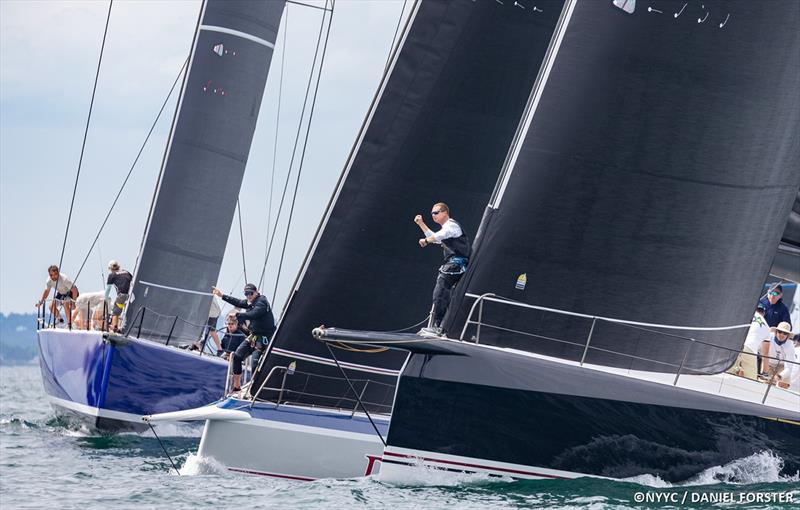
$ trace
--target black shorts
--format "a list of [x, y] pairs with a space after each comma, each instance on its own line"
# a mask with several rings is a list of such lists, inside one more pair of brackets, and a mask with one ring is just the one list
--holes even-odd
[[58, 293], [55, 294], [55, 299], [63, 302], [64, 301], [74, 301], [72, 297], [71, 298], [71, 293], [64, 294]]

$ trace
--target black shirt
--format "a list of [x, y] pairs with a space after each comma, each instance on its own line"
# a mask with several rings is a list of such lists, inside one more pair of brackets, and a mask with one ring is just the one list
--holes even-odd
[[227, 295], [223, 295], [222, 300], [238, 308], [244, 308], [246, 311], [237, 314], [237, 319], [251, 321], [249, 327], [253, 334], [270, 338], [275, 331], [276, 328], [272, 311], [266, 296], [260, 295], [254, 300], [252, 304], [244, 300]]
[[125, 270], [119, 270], [109, 274], [107, 280], [107, 284], [113, 284], [115, 287], [118, 294], [128, 294], [132, 280], [132, 274]]

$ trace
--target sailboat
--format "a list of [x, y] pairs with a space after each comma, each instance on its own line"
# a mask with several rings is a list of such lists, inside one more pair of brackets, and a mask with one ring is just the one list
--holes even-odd
[[419, 250], [414, 214], [436, 202], [445, 199], [466, 229], [474, 233], [520, 119], [560, 11], [547, 8], [552, 2], [537, 2], [540, 10], [522, 10], [510, 3], [454, 1], [415, 1], [331, 200], [297, 278], [266, 357], [248, 393], [204, 408], [148, 417], [150, 421], [181, 419], [206, 420], [198, 455], [218, 461], [234, 472], [301, 480], [361, 476], [374, 467], [372, 459], [382, 453], [397, 378], [407, 353], [376, 349], [329, 348], [312, 338], [311, 329], [322, 324], [368, 325], [376, 330], [415, 330], [426, 322], [439, 254]]
[[39, 358], [45, 392], [52, 405], [60, 412], [76, 416], [92, 428], [107, 431], [146, 429], [140, 415], [193, 408], [223, 397], [228, 363], [212, 356], [201, 356], [176, 348], [176, 344], [196, 341], [203, 335], [212, 298], [211, 287], [216, 284], [250, 148], [285, 1], [231, 2], [220, 0], [204, 0], [200, 10], [189, 60], [134, 273], [132, 297], [126, 309], [124, 334], [47, 328], [38, 330]]
[[[781, 458], [786, 474], [800, 470], [800, 392], [726, 373], [739, 354], [754, 308], [780, 245], [800, 244], [790, 227], [798, 218], [790, 215], [800, 184], [798, 131], [800, 127], [798, 5], [746, 2], [652, 2], [566, 0], [527, 110], [483, 218], [470, 265], [444, 321], [449, 339], [424, 339], [406, 335], [326, 329], [317, 331], [319, 338], [357, 348], [394, 348], [410, 354], [399, 379], [380, 471], [381, 480], [400, 480], [421, 467], [520, 478], [628, 477], [650, 473], [669, 481], [686, 480], [703, 469], [765, 450]], [[786, 264], [798, 268], [800, 257]]]

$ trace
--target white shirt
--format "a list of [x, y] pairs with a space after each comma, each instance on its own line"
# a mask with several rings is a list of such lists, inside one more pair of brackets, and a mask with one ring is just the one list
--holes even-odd
[[46, 281], [46, 287], [49, 289], [56, 287], [56, 284], [58, 284], [56, 292], [63, 295], [69, 294], [71, 289], [74, 285], [71, 279], [63, 273], [60, 273], [59, 277], [57, 282], [49, 278]]
[[767, 323], [763, 316], [756, 312], [753, 317], [750, 327], [748, 331], [744, 346], [754, 353], [760, 353], [761, 346], [762, 342], [770, 340], [771, 336]]
[[105, 292], [88, 292], [86, 293], [82, 293], [76, 300], [76, 306], [79, 310], [83, 311], [87, 309], [87, 306], [93, 310], [102, 306], [104, 301], [108, 302], [105, 297]]
[[442, 226], [440, 230], [434, 233], [430, 230], [425, 231], [425, 237], [434, 237], [434, 243], [439, 244], [446, 239], [460, 237], [463, 233], [459, 224], [450, 217]]
[[[767, 355], [771, 358], [778, 358], [781, 360], [796, 361], [796, 355], [793, 341], [787, 340], [781, 347], [772, 339], [769, 340], [769, 351]], [[784, 382], [789, 380], [795, 366], [790, 363], [784, 363], [784, 369], [778, 374]], [[775, 359], [768, 359], [770, 367], [775, 366], [780, 362]]]

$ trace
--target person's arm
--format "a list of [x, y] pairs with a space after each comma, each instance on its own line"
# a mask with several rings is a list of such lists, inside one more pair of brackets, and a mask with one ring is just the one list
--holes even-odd
[[246, 300], [242, 299], [235, 298], [235, 297], [223, 294], [221, 297], [222, 300], [232, 305], [236, 308], [247, 308], [248, 304]]
[[788, 309], [789, 308], [784, 305], [781, 309], [780, 317], [780, 321], [789, 323], [791, 327], [791, 321], [790, 314]]
[[251, 309], [238, 313], [237, 317], [241, 319], [250, 320], [255, 319], [267, 314], [270, 310], [270, 308], [266, 301], [267, 300], [257, 299], [253, 302]]
[[424, 247], [425, 246], [432, 243], [439, 244], [446, 239], [462, 236], [462, 232], [457, 223], [451, 221], [446, 223], [445, 223], [439, 231], [435, 233], [429, 231], [424, 239], [420, 239], [420, 246]]
[[762, 365], [759, 369], [759, 372], [768, 372], [769, 360], [767, 357], [769, 355], [770, 341], [772, 340], [766, 340], [762, 342], [760, 349], [760, 353], [762, 357]]
[[786, 363], [784, 363], [784, 369], [779, 374], [780, 380], [787, 383], [790, 381], [794, 370], [799, 368], [795, 365], [787, 361], [795, 361], [796, 359], [794, 347], [789, 344], [792, 340], [787, 338], [787, 343], [784, 349], [786, 352]]
[[212, 296], [216, 296], [221, 298], [224, 301], [232, 305], [236, 308], [247, 308], [248, 304], [246, 300], [236, 298], [232, 296], [226, 295], [217, 287], [212, 287]]
[[423, 233], [426, 237], [432, 234], [431, 230], [424, 221], [421, 215], [416, 215], [414, 219], [414, 221], [422, 231]]
[[49, 293], [50, 289], [49, 287], [46, 287], [39, 302], [36, 305], [37, 309], [41, 304], [44, 304], [46, 300]]

